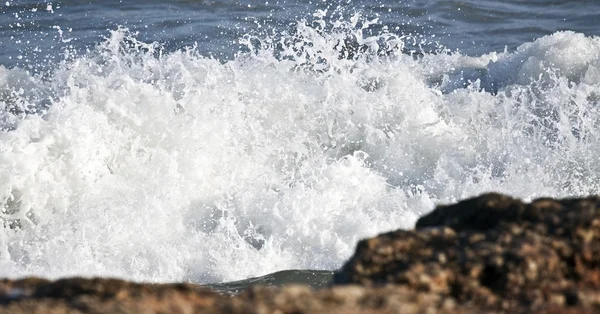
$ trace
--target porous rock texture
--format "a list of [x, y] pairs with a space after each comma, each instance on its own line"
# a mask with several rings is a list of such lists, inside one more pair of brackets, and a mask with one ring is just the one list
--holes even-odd
[[446, 313], [450, 314], [483, 313], [600, 313], [600, 197], [577, 199], [538, 199], [528, 204], [505, 195], [486, 194], [451, 205], [439, 207], [418, 221], [415, 230], [399, 230], [361, 241], [351, 259], [336, 273], [331, 287], [315, 291], [305, 286], [290, 286], [282, 288], [252, 287], [236, 296], [222, 295], [197, 285], [187, 284], [147, 284], [100, 278], [92, 279], [73, 278], [54, 281], [33, 278], [0, 281], [0, 313], [273, 313], [402, 313]]
[[369, 288], [353, 285], [339, 286], [314, 292], [307, 286], [289, 286], [281, 289], [269, 287], [252, 287], [236, 296], [222, 295], [200, 286], [188, 284], [138, 284], [120, 280], [96, 278], [92, 279], [74, 278], [59, 280], [54, 282], [35, 278], [29, 278], [15, 281], [5, 280], [0, 284], [0, 313], [37, 313], [41, 314], [86, 313], [170, 313], [174, 314], [193, 313], [251, 313], [256, 314], [279, 313], [331, 313], [335, 314], [356, 313], [438, 313], [450, 314], [477, 313], [474, 311], [456, 311], [456, 304], [433, 293], [418, 293], [404, 287], [396, 286]]
[[459, 304], [470, 304], [486, 310], [507, 313], [545, 311], [584, 313], [600, 312], [600, 198], [596, 197], [557, 200], [548, 198], [535, 200], [528, 204], [508, 196], [493, 193], [466, 200], [450, 206], [440, 206], [432, 212], [418, 220], [415, 230], [408, 231], [400, 230], [359, 242], [354, 255], [334, 277], [335, 284], [358, 284], [369, 287], [390, 284], [400, 285], [418, 292], [433, 292], [447, 298], [452, 298]]

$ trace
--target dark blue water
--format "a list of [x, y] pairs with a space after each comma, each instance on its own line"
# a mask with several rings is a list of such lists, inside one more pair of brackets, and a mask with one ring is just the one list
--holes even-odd
[[108, 31], [122, 27], [138, 34], [137, 38], [145, 42], [158, 41], [169, 51], [193, 46], [204, 55], [211, 55], [220, 59], [229, 59], [240, 49], [238, 39], [245, 34], [282, 32], [287, 31], [303, 19], [310, 21], [317, 10], [328, 10], [329, 18], [340, 18], [358, 12], [369, 18], [379, 18], [378, 28], [385, 27], [397, 34], [411, 34], [417, 38], [416, 44], [431, 47], [439, 44], [451, 50], [460, 50], [463, 54], [476, 55], [494, 51], [511, 50], [521, 44], [560, 30], [572, 30], [589, 35], [600, 34], [600, 2], [583, 0], [532, 0], [473, 0], [337, 1], [333, 2], [305, 0], [293, 1], [206, 1], [196, 0], [158, 1], [75, 0], [51, 1], [9, 1], [0, 6], [0, 64], [10, 67], [17, 65], [26, 68], [43, 68], [65, 59], [65, 55], [81, 54], [92, 48], [108, 35]]

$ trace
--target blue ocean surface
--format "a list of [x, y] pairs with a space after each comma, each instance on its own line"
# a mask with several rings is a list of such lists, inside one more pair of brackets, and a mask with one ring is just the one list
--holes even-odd
[[[0, 7], [0, 223], [0, 276], [12, 278], [32, 275], [53, 278], [68, 276], [110, 276], [143, 281], [213, 283], [216, 290], [237, 291], [249, 283], [307, 282], [319, 287], [350, 257], [358, 240], [399, 228], [412, 228], [417, 218], [438, 205], [493, 190], [524, 198], [597, 194], [600, 188], [600, 2], [555, 0], [319, 1], [54, 1], [6, 1]], [[218, 283], [236, 281], [227, 287]]]
[[328, 10], [328, 19], [345, 19], [357, 12], [370, 19], [377, 18], [379, 22], [374, 29], [375, 34], [384, 27], [397, 34], [414, 35], [424, 45], [431, 46], [437, 44], [468, 55], [479, 55], [494, 51], [513, 50], [522, 44], [562, 30], [571, 30], [591, 36], [599, 34], [600, 2], [584, 0], [537, 0], [529, 1], [519, 0], [419, 1], [415, 0], [395, 1], [259, 1], [212, 1], [190, 0], [164, 1], [101, 0], [37, 1], [22, 0], [18, 1], [6, 1], [0, 10], [0, 64], [7, 66], [39, 67], [64, 60], [64, 52], [85, 53], [103, 41], [111, 30], [126, 28], [137, 34], [136, 38], [145, 42], [158, 42], [169, 51], [193, 47], [204, 55], [211, 55], [219, 59], [230, 59], [241, 48], [238, 40], [246, 34], [282, 32], [289, 30], [305, 19], [311, 22], [313, 14], [319, 10]]

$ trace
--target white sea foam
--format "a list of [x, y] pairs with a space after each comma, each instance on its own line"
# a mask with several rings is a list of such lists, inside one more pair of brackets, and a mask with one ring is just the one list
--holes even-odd
[[[20, 119], [4, 112], [5, 133], [0, 134], [0, 193], [7, 227], [0, 229], [0, 276], [40, 275], [45, 277], [107, 275], [139, 280], [208, 282], [238, 279], [291, 268], [336, 269], [351, 255], [359, 239], [392, 229], [412, 227], [416, 219], [435, 205], [492, 190], [523, 197], [580, 195], [598, 192], [599, 164], [600, 39], [565, 31], [524, 44], [515, 52], [469, 57], [458, 54], [429, 54], [419, 59], [399, 53], [403, 38], [389, 34], [365, 38], [360, 30], [365, 25], [354, 20], [310, 28], [301, 23], [296, 34], [283, 37], [276, 52], [276, 39], [245, 37], [251, 51], [225, 63], [202, 57], [190, 50], [164, 54], [159, 46], [141, 43], [123, 30], [114, 31], [109, 39], [87, 55], [64, 63], [46, 79], [35, 78], [18, 69], [0, 69], [0, 87], [3, 101], [19, 108], [49, 108], [44, 115], [32, 114]], [[341, 40], [351, 33], [371, 49], [352, 59], [339, 59]], [[9, 222], [20, 218], [21, 228], [8, 228]], [[383, 47], [389, 51], [384, 57], [373, 52]]]

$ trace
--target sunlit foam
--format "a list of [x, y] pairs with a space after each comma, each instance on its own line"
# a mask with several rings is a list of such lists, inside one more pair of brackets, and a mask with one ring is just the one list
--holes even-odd
[[[599, 58], [599, 39], [566, 31], [525, 44], [514, 52], [473, 57], [443, 53], [414, 56], [403, 53], [403, 37], [387, 33], [368, 38], [360, 31], [370, 23], [357, 15], [349, 21], [330, 21], [318, 14], [315, 23], [300, 22], [295, 33], [269, 38], [249, 36], [242, 40], [249, 50], [228, 63], [200, 56], [191, 49], [167, 53], [159, 45], [142, 43], [125, 30], [117, 30], [91, 53], [64, 63], [44, 80], [17, 69], [0, 69], [2, 105], [12, 103], [25, 108], [41, 108], [38, 113], [3, 112], [5, 132], [0, 135], [0, 197], [5, 228], [0, 228], [0, 276], [36, 275], [51, 277], [74, 275], [105, 275], [139, 280], [208, 282], [240, 279], [289, 268], [336, 269], [351, 255], [358, 240], [388, 230], [412, 227], [418, 216], [432, 209], [433, 205], [492, 190], [523, 197], [579, 195], [598, 192]], [[344, 48], [349, 39], [359, 45], [351, 50]]]

